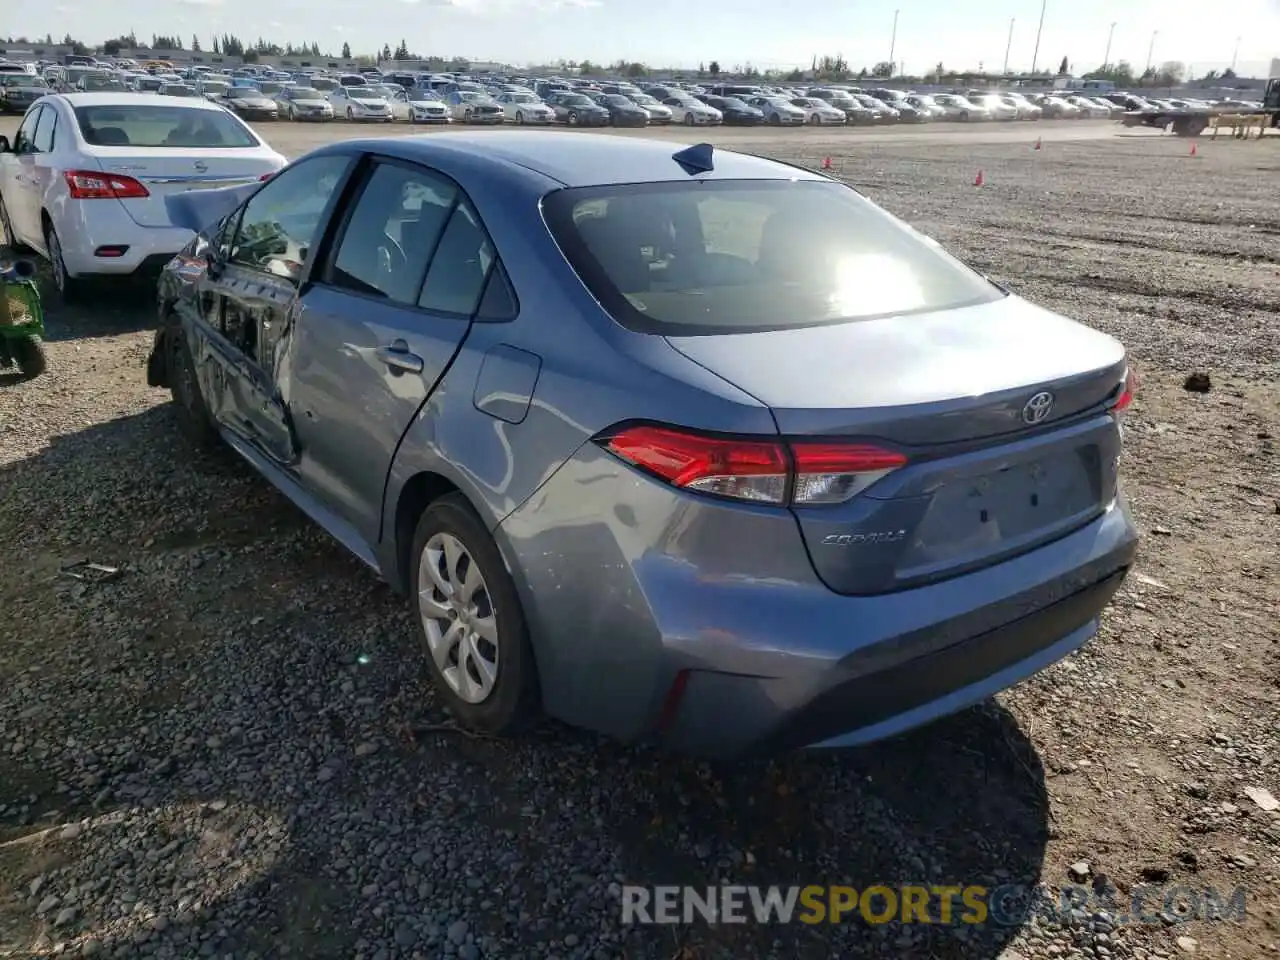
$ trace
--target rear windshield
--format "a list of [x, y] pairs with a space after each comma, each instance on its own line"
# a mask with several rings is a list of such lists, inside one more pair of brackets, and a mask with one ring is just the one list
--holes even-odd
[[782, 329], [962, 307], [1001, 299], [1004, 292], [846, 186], [825, 181], [706, 181], [563, 189], [545, 198], [544, 209], [549, 227], [587, 288], [620, 323], [641, 331], [680, 336]]
[[247, 148], [261, 145], [252, 133], [229, 113], [218, 109], [205, 109], [182, 105], [144, 105], [120, 104], [108, 105], [77, 106], [74, 111], [82, 134], [88, 144], [98, 146], [212, 148]]

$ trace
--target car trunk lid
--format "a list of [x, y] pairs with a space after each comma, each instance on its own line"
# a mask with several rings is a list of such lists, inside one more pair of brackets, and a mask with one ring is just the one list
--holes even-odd
[[136, 223], [147, 228], [171, 226], [165, 202], [167, 196], [197, 190], [217, 189], [249, 184], [274, 171], [275, 167], [262, 153], [244, 149], [188, 148], [166, 148], [165, 155], [141, 154], [124, 149], [96, 148], [95, 152], [102, 171], [138, 179], [148, 191], [148, 197], [126, 197], [119, 201]]
[[936, 580], [993, 563], [1062, 536], [1095, 518], [1114, 500], [1120, 437], [1110, 405], [1117, 397], [1127, 368], [1122, 345], [1107, 336], [1011, 296], [988, 304], [934, 313], [872, 319], [824, 326], [722, 336], [667, 338], [679, 352], [769, 405], [781, 434], [789, 438], [847, 439], [887, 446], [904, 454], [908, 462], [843, 504], [793, 508], [818, 575], [836, 592], [877, 593]]

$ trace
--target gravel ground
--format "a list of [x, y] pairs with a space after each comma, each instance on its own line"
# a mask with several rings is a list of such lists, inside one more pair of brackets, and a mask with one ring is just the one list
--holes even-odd
[[[1280, 469], [1276, 460], [1280, 209], [1277, 143], [1202, 142], [1196, 159], [1174, 138], [1049, 141], [1037, 152], [1024, 143], [846, 141], [832, 161], [842, 176], [1015, 291], [1116, 334], [1129, 346], [1143, 379], [1127, 428], [1127, 486], [1146, 539], [1137, 569], [1106, 616], [1102, 635], [1082, 652], [988, 705], [876, 748], [725, 767], [683, 762], [550, 726], [518, 743], [497, 743], [443, 730], [404, 605], [253, 474], [225, 458], [196, 459], [178, 437], [165, 396], [142, 383], [152, 315], [146, 291], [125, 292], [89, 310], [51, 310], [51, 372], [35, 382], [0, 384], [0, 611], [0, 957], [527, 958], [1089, 957], [1262, 956], [1280, 945], [1280, 832], [1278, 751]], [[1100, 907], [1017, 925], [621, 927], [619, 883], [902, 883], [947, 884], [1114, 885], [1123, 901], [1144, 882], [1248, 890], [1244, 922], [1165, 918], [1128, 927]], [[805, 163], [818, 159], [782, 138], [759, 148]], [[1183, 389], [1190, 373], [1208, 374], [1208, 393]]]

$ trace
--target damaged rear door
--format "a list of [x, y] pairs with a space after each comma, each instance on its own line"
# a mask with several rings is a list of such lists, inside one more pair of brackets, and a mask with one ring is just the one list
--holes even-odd
[[190, 338], [195, 368], [208, 409], [219, 425], [237, 435], [282, 467], [293, 468], [299, 459], [298, 441], [281, 387], [299, 305], [299, 289], [311, 251], [319, 240], [353, 161], [349, 155], [328, 155], [305, 160], [275, 176], [250, 198], [233, 224], [223, 252], [211, 262], [200, 288], [200, 320]]

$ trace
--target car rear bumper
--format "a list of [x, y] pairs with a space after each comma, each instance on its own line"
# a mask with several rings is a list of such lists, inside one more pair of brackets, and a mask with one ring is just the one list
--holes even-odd
[[[718, 758], [870, 742], [901, 733], [980, 701], [1036, 673], [1084, 644], [1096, 633], [1099, 616], [1134, 560], [1137, 534], [1122, 497], [1095, 521], [1046, 546], [984, 569], [921, 587], [868, 597], [838, 595], [819, 583], [787, 511], [730, 506], [684, 495], [624, 472], [611, 477], [610, 458], [579, 453], [526, 505], [507, 518], [495, 531], [516, 577], [535, 647], [546, 709], [565, 721], [629, 741], [656, 739], [674, 751]], [[582, 504], [585, 489], [625, 492], [590, 514]]]
[[[67, 270], [72, 276], [107, 275], [128, 275], [161, 267], [190, 241], [193, 235], [191, 231], [176, 227], [150, 227], [137, 224], [117, 200], [94, 200], [66, 204], [63, 215], [54, 218]], [[105, 248], [127, 248], [120, 256], [103, 256], [98, 252]]]

